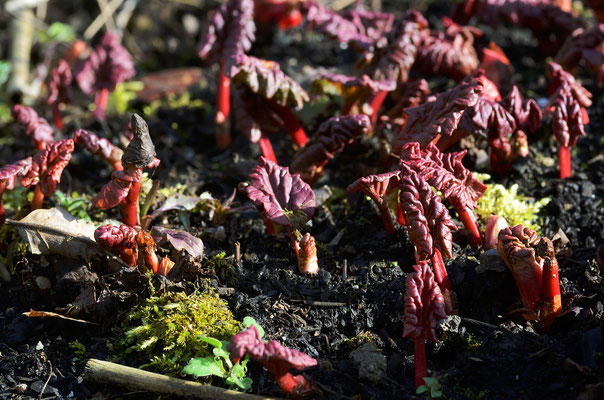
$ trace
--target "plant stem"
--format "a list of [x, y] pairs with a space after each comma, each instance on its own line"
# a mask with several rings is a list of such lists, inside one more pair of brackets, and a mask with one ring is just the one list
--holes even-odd
[[289, 107], [279, 104], [273, 100], [269, 100], [269, 102], [274, 109], [282, 119], [284, 123], [286, 130], [290, 136], [293, 142], [298, 148], [304, 146], [308, 142], [308, 138], [303, 128], [297, 118], [294, 114]]
[[109, 94], [109, 89], [102, 89], [95, 94], [95, 99], [94, 103], [95, 105], [95, 109], [92, 115], [98, 118], [98, 119], [105, 120], [106, 116], [105, 117], [105, 112], [107, 105]]
[[60, 112], [58, 103], [54, 103], [56, 104], [53, 104], [53, 122], [57, 129], [62, 130], [64, 126], [63, 124], [62, 117]]
[[138, 252], [134, 249], [125, 249], [119, 254], [121, 259], [127, 264], [132, 267], [133, 267], [137, 266], [138, 254]]
[[374, 95], [373, 96], [370, 102], [370, 105], [373, 111], [371, 118], [372, 125], [376, 123], [379, 110], [382, 104], [386, 98], [389, 92], [387, 91], [380, 91]]
[[540, 319], [541, 329], [548, 330], [551, 324], [555, 318], [562, 310], [560, 286], [559, 282], [558, 265], [556, 258], [552, 257], [553, 258], [546, 258], [543, 267], [543, 304], [541, 308]]
[[423, 378], [427, 376], [427, 369], [425, 349], [425, 338], [415, 338], [414, 341], [414, 362], [415, 368], [414, 381], [415, 387], [418, 387], [424, 385], [424, 380]]
[[559, 149], [560, 174], [560, 178], [563, 179], [570, 177], [572, 174], [572, 168], [570, 151], [570, 147], [561, 145]]
[[[154, 201], [156, 197], [160, 185], [160, 181], [161, 180], [157, 179], [153, 181], [153, 183], [152, 187], [149, 193], [146, 197], [142, 207], [141, 208], [140, 213], [140, 217], [144, 219], [144, 218], [147, 214], [150, 207]], [[145, 224], [144, 229], [148, 228], [147, 224]]]
[[41, 191], [40, 185], [38, 183], [35, 188], [34, 196], [31, 205], [31, 211], [42, 208], [44, 198], [44, 194]]
[[223, 149], [228, 148], [231, 143], [230, 126], [229, 122], [230, 108], [230, 79], [225, 76], [224, 72], [225, 60], [220, 60], [220, 68], [217, 81], [217, 111], [215, 121], [215, 135], [218, 148]]
[[445, 266], [443, 261], [442, 256], [438, 248], [434, 247], [433, 263], [435, 272], [435, 276], [440, 288], [443, 292], [446, 290], [451, 291], [451, 286]]
[[464, 226], [471, 233], [470, 242], [472, 246], [477, 246], [483, 244], [483, 239], [480, 230], [478, 226], [476, 217], [474, 213], [469, 209], [463, 206], [457, 202], [453, 202], [453, 206]]
[[511, 165], [508, 161], [499, 157], [496, 152], [491, 149], [490, 162], [490, 168], [492, 172], [498, 175], [502, 176], [508, 173], [510, 169]]
[[262, 155], [269, 160], [270, 160], [278, 164], [276, 157], [274, 153], [273, 148], [268, 138], [265, 133], [262, 133], [260, 138], [258, 142], [261, 148]]
[[405, 226], [406, 222], [405, 221], [404, 214], [402, 209], [402, 205], [398, 201], [397, 206], [396, 215], [397, 221], [401, 226]]
[[140, 189], [140, 182], [133, 182], [129, 192], [127, 196], [124, 200], [121, 205], [122, 222], [132, 227], [133, 227], [139, 224], [137, 209], [138, 201], [138, 197]]
[[36, 148], [39, 152], [39, 150], [44, 150], [46, 146], [46, 143], [43, 141], [37, 141], [36, 139], [35, 144]]
[[2, 200], [3, 195], [6, 188], [6, 181], [2, 180], [0, 180], [0, 227], [5, 223], [6, 217], [5, 209], [3, 205]]

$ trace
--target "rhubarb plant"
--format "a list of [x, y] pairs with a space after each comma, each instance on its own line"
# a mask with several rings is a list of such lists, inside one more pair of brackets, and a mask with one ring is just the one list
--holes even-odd
[[242, 184], [241, 188], [256, 207], [261, 215], [270, 234], [277, 234], [284, 228], [292, 244], [298, 258], [298, 269], [304, 273], [317, 274], [319, 269], [316, 254], [316, 243], [309, 233], [303, 234], [307, 221], [311, 219], [315, 210], [315, 194], [309, 185], [301, 179], [300, 175], [291, 173], [287, 167], [282, 167], [261, 156], [260, 161], [252, 171], [249, 176], [251, 182]]
[[422, 261], [413, 266], [414, 272], [407, 276], [405, 286], [405, 304], [403, 337], [412, 339], [414, 343], [414, 361], [415, 367], [414, 382], [416, 387], [424, 386], [424, 379], [427, 375], [427, 368], [425, 346], [425, 340], [436, 341], [436, 327], [440, 319], [446, 318], [444, 298], [427, 261]]
[[0, 227], [3, 225], [6, 219], [6, 214], [2, 200], [5, 190], [13, 190], [16, 184], [17, 179], [28, 173], [32, 165], [32, 160], [30, 156], [29, 158], [18, 162], [14, 164], [9, 164], [0, 168]]
[[236, 105], [236, 116], [243, 133], [253, 142], [259, 142], [264, 157], [276, 163], [276, 158], [266, 133], [279, 130], [283, 125], [289, 134], [296, 148], [304, 146], [308, 140], [306, 133], [290, 107], [300, 109], [304, 103], [309, 101], [309, 97], [305, 90], [291, 78], [282, 71], [277, 63], [241, 54], [230, 59], [226, 69], [226, 74], [237, 86]]
[[72, 99], [72, 92], [70, 86], [72, 82], [72, 75], [70, 67], [67, 61], [61, 58], [58, 63], [57, 67], [52, 70], [48, 86], [48, 90], [49, 94], [47, 99], [47, 103], [52, 105], [53, 113], [53, 121], [58, 130], [63, 130], [63, 123], [60, 109], [66, 104], [71, 103]]
[[499, 232], [497, 247], [498, 251], [513, 275], [524, 305], [533, 315], [529, 318], [539, 320], [540, 325], [543, 330], [548, 330], [555, 317], [561, 313], [562, 309], [557, 260], [555, 256], [553, 244], [549, 239], [539, 237], [536, 232], [521, 225], [503, 229]]
[[143, 167], [153, 168], [159, 164], [159, 160], [155, 156], [155, 149], [150, 137], [148, 127], [145, 121], [135, 113], [131, 119], [132, 129], [134, 136], [122, 156], [121, 161], [124, 170], [117, 170], [113, 172], [111, 181], [103, 187], [99, 193], [92, 201], [95, 206], [105, 210], [121, 204], [122, 223], [133, 227], [140, 224], [137, 208]]
[[365, 115], [356, 115], [352, 116], [333, 117], [322, 123], [319, 127], [310, 141], [301, 149], [295, 155], [290, 166], [291, 173], [298, 173], [306, 182], [313, 183], [322, 175], [324, 166], [347, 146], [362, 136], [367, 135], [371, 129], [371, 124], [369, 118]]
[[477, 200], [483, 195], [487, 188], [482, 182], [475, 178], [471, 172], [463, 166], [462, 160], [467, 151], [452, 153], [441, 153], [434, 144], [429, 144], [424, 150], [420, 149], [419, 143], [413, 142], [404, 145], [401, 154], [401, 162], [416, 172], [433, 187], [441, 192], [443, 196], [453, 207], [466, 228], [471, 234], [471, 244], [477, 245], [482, 243], [482, 236], [473, 211], [477, 206]]
[[135, 72], [132, 58], [128, 51], [120, 44], [121, 38], [117, 33], [107, 31], [103, 37], [100, 43], [79, 66], [76, 75], [76, 81], [83, 92], [88, 96], [95, 95], [94, 103], [95, 107], [93, 115], [101, 120], [105, 120], [105, 114], [109, 93], [115, 90], [117, 84], [125, 81], [134, 76]]
[[227, 148], [231, 142], [229, 115], [230, 111], [230, 79], [227, 73], [226, 66], [230, 59], [244, 54], [249, 51], [255, 39], [255, 32], [256, 28], [253, 17], [254, 11], [254, 0], [229, 0], [223, 4], [215, 11], [201, 36], [198, 48], [198, 55], [203, 60], [219, 64], [219, 69], [217, 77], [217, 90], [215, 126], [216, 141], [219, 148]]
[[100, 138], [92, 133], [82, 129], [77, 129], [74, 134], [74, 140], [76, 144], [83, 147], [91, 153], [102, 157], [107, 162], [112, 165], [113, 169], [117, 171], [123, 170], [121, 159], [123, 155], [123, 151], [114, 145], [106, 138]]
[[236, 364], [240, 362], [246, 355], [251, 359], [261, 363], [268, 371], [285, 394], [293, 398], [300, 399], [312, 399], [315, 394], [311, 385], [302, 375], [293, 376], [289, 371], [293, 369], [299, 370], [311, 367], [316, 365], [317, 361], [306, 354], [296, 350], [288, 348], [273, 340], [266, 342], [262, 340], [255, 325], [252, 325], [247, 329], [233, 336], [226, 348], [230, 353], [232, 361]]
[[552, 127], [555, 136], [559, 144], [560, 176], [561, 179], [567, 178], [572, 175], [572, 170], [570, 148], [576, 146], [577, 141], [580, 136], [585, 136], [585, 132], [584, 125], [589, 123], [589, 118], [586, 109], [592, 105], [591, 93], [581, 86], [570, 73], [566, 72], [561, 66], [551, 61], [549, 67], [549, 72], [551, 76], [551, 85], [553, 92], [547, 107], [547, 112], [553, 116]]
[[46, 119], [42, 118], [30, 107], [18, 104], [13, 107], [12, 114], [17, 123], [24, 128], [27, 136], [34, 142], [36, 149], [40, 150], [44, 149], [47, 143], [51, 143], [54, 141], [53, 136], [53, 131]]

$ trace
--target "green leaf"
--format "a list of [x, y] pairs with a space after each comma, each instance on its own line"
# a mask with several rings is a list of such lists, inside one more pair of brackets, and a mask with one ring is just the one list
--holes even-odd
[[190, 360], [188, 365], [184, 367], [182, 373], [192, 375], [197, 378], [199, 377], [210, 376], [214, 375], [223, 378], [227, 376], [221, 362], [216, 362], [214, 358], [210, 357], [202, 358], [193, 358]]
[[430, 392], [430, 396], [433, 398], [435, 398], [442, 397], [442, 393], [443, 394], [441, 390], [434, 388], [432, 388]]
[[260, 339], [261, 338], [263, 338], [265, 333], [263, 328], [256, 322], [254, 318], [250, 316], [245, 316], [242, 323], [246, 329], [253, 325], [255, 326], [258, 331]]
[[428, 391], [428, 387], [426, 385], [422, 385], [416, 388], [416, 394], [420, 394], [424, 393]]
[[53, 22], [49, 27], [47, 31], [39, 31], [37, 36], [39, 41], [43, 43], [54, 42], [59, 42], [68, 43], [73, 42], [76, 38], [75, 32], [70, 25], [65, 24], [58, 22]]
[[234, 385], [235, 385], [244, 390], [248, 390], [251, 386], [253, 382], [254, 381], [250, 378], [249, 378], [230, 377], [226, 379], [227, 384]]
[[427, 387], [432, 387], [436, 385], [434, 384], [438, 384], [438, 382], [436, 378], [430, 377], [424, 377], [423, 379]]
[[221, 349], [223, 345], [221, 341], [217, 339], [210, 337], [202, 336], [197, 337], [202, 341], [207, 343], [216, 348], [217, 349]]

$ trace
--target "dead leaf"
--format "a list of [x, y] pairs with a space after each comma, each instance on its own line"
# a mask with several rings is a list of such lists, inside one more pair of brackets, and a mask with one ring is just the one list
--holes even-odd
[[44, 255], [55, 254], [70, 258], [79, 258], [89, 261], [92, 255], [110, 256], [123, 266], [127, 265], [94, 241], [95, 226], [90, 222], [76, 218], [64, 209], [59, 207], [49, 209], [39, 209], [33, 211], [20, 221], [7, 220], [6, 224], [15, 227], [23, 240], [29, 244], [32, 253]]

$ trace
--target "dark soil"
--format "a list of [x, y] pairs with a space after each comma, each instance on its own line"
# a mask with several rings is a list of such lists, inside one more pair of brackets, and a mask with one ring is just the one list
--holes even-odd
[[[386, 237], [377, 211], [360, 195], [345, 195], [344, 188], [359, 177], [376, 170], [378, 142], [370, 138], [349, 147], [326, 166], [326, 173], [315, 186], [317, 193], [333, 193], [318, 207], [310, 229], [319, 244], [320, 273], [314, 278], [297, 272], [295, 256], [287, 238], [269, 236], [256, 210], [227, 215], [222, 224], [226, 237], [215, 234], [220, 229], [205, 213], [189, 215], [193, 232], [204, 232], [205, 260], [222, 251], [233, 272], [205, 270], [194, 279], [207, 280], [222, 291], [236, 319], [253, 316], [271, 338], [316, 358], [320, 364], [305, 371], [327, 399], [402, 399], [415, 397], [413, 381], [413, 342], [402, 338], [405, 282], [415, 260], [405, 228]], [[454, 257], [446, 262], [458, 302], [459, 314], [440, 323], [437, 343], [427, 345], [429, 375], [438, 377], [447, 399], [573, 399], [604, 379], [602, 320], [604, 296], [595, 250], [604, 244], [604, 157], [602, 153], [604, 121], [603, 93], [589, 71], [581, 71], [580, 78], [594, 95], [586, 137], [580, 139], [573, 158], [573, 178], [558, 180], [558, 167], [542, 160], [558, 157], [549, 120], [531, 140], [530, 156], [514, 165], [509, 175], [494, 179], [508, 186], [516, 182], [525, 196], [552, 199], [542, 212], [542, 235], [552, 238], [563, 231], [569, 243], [557, 242], [564, 311], [546, 335], [513, 312], [522, 306], [510, 272], [480, 259], [481, 250], [470, 247], [462, 230], [455, 234]], [[17, 273], [0, 289], [0, 398], [152, 398], [152, 393], [126, 393], [123, 388], [97, 385], [83, 378], [84, 364], [89, 357], [137, 366], [137, 360], [125, 357], [116, 348], [113, 328], [145, 293], [146, 278], [134, 273], [105, 274], [101, 267], [59, 257], [24, 256], [14, 258]], [[213, 118], [211, 110], [180, 108], [161, 108], [148, 121], [161, 164], [154, 175], [164, 187], [184, 182], [188, 194], [210, 193], [217, 199], [227, 199], [259, 159], [259, 149], [235, 133], [233, 147], [223, 152], [214, 147]], [[152, 2], [131, 21], [125, 45], [134, 53], [139, 73], [198, 64], [194, 51], [198, 31], [188, 31], [180, 24], [186, 14], [201, 22], [212, 5], [200, 7]], [[298, 29], [285, 32], [260, 31], [252, 54], [280, 62], [284, 70], [308, 87], [305, 66], [351, 67], [356, 55], [320, 37]], [[518, 85], [540, 97], [546, 96], [545, 59], [526, 30], [505, 28], [496, 30], [485, 28], [485, 42], [496, 41], [514, 63]], [[64, 192], [96, 193], [112, 173], [104, 163], [77, 150], [59, 187]], [[92, 325], [50, 318], [28, 318], [22, 314], [30, 309], [49, 311], [66, 310], [85, 289], [93, 291], [98, 302], [81, 310], [80, 318], [96, 322]], [[124, 131], [128, 116], [112, 116], [104, 127], [70, 106], [64, 138], [80, 127], [107, 134]], [[32, 153], [32, 147], [13, 123], [1, 127], [1, 138], [15, 137], [0, 148], [0, 159], [7, 164]], [[264, 369], [250, 365], [254, 393], [278, 397], [282, 393]], [[205, 67], [206, 78], [190, 95], [212, 104], [214, 96], [213, 71]], [[96, 10], [67, 9], [48, 12], [60, 21], [91, 20]], [[293, 151], [286, 136], [273, 135], [271, 139], [281, 165], [289, 164]], [[423, 10], [434, 26], [447, 8], [437, 5]], [[183, 229], [182, 220], [176, 212], [168, 212], [162, 225]], [[379, 352], [371, 352], [351, 338], [370, 335]], [[39, 276], [49, 277], [53, 291], [37, 290], [34, 279]], [[384, 2], [385, 11], [402, 12], [397, 2]], [[236, 242], [241, 246], [241, 262], [237, 265], [234, 256]], [[36, 109], [50, 120], [50, 108], [41, 104]], [[384, 375], [370, 373], [384, 363]], [[359, 366], [353, 360], [360, 355], [368, 360]], [[248, 200], [237, 193], [236, 202], [246, 205]], [[179, 284], [189, 291], [194, 282]], [[117, 219], [117, 209], [108, 214]]]

